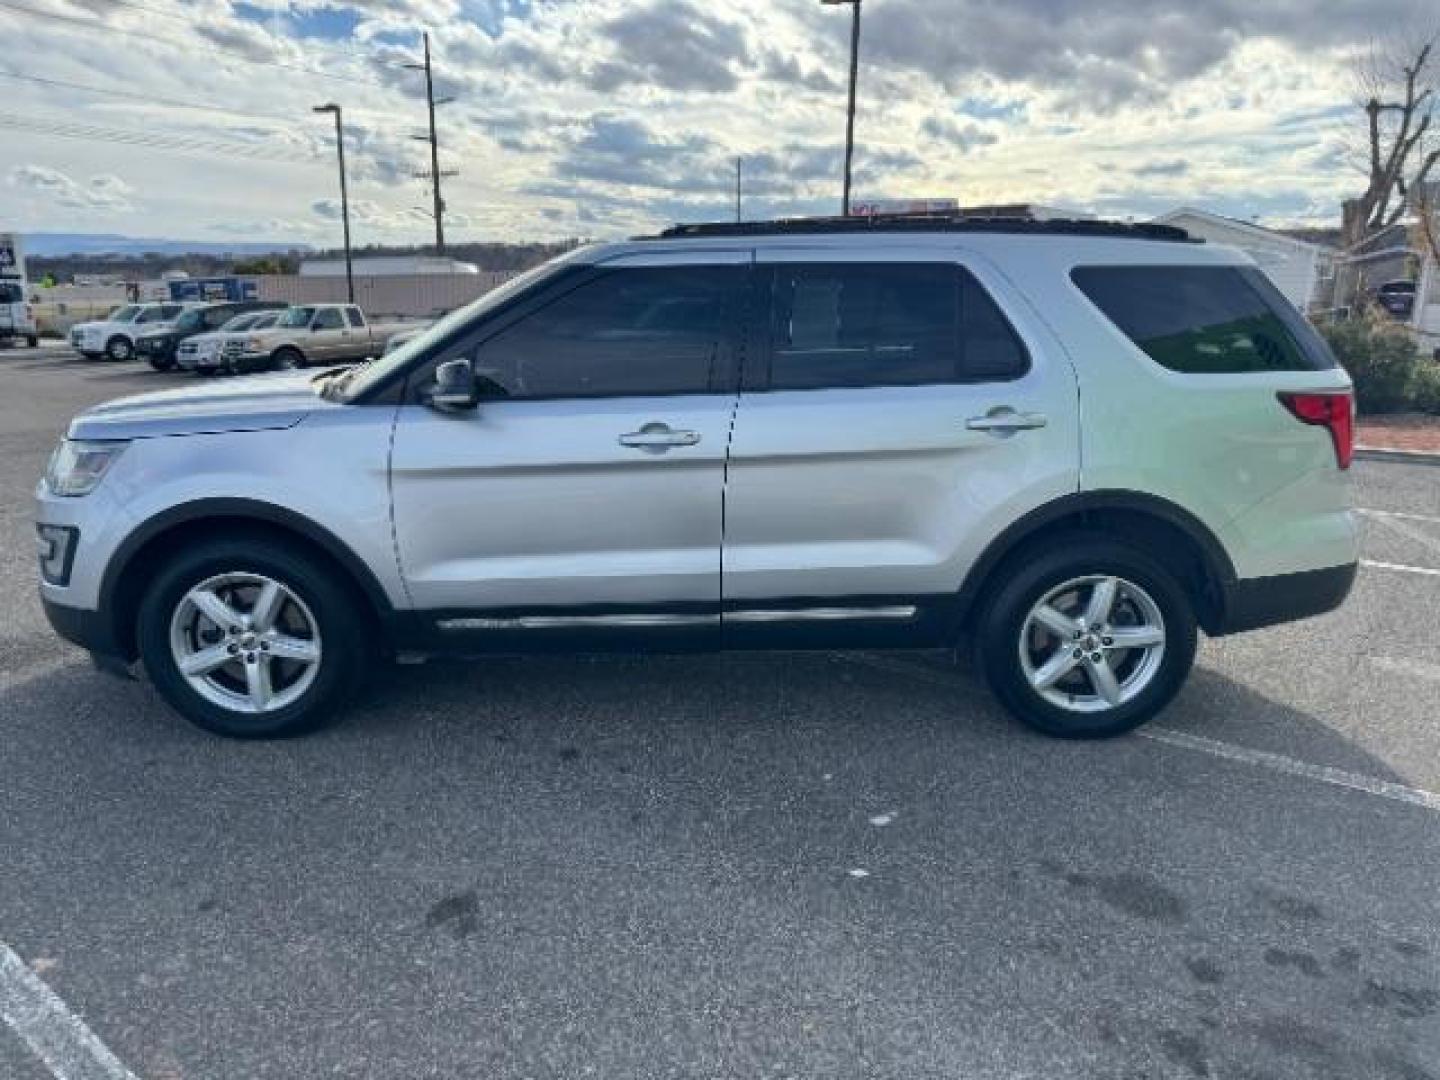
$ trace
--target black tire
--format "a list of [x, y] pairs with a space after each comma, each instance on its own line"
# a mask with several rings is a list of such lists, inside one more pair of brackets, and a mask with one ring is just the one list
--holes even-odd
[[103, 354], [106, 359], [117, 362], [124, 362], [133, 358], [134, 353], [133, 342], [121, 335], [116, 335], [107, 341]]
[[166, 372], [172, 370], [175, 366], [174, 358], [166, 356], [153, 355], [148, 358], [150, 366], [157, 372]]
[[273, 353], [271, 359], [271, 371], [297, 370], [305, 367], [306, 363], [304, 355], [297, 349], [289, 347], [282, 347]]
[[[336, 714], [358, 687], [377, 653], [362, 604], [348, 584], [318, 559], [266, 536], [238, 534], [232, 538], [204, 540], [166, 564], [155, 575], [141, 601], [137, 618], [137, 637], [142, 663], [156, 689], [181, 715], [203, 729], [226, 737], [250, 739], [289, 737], [314, 730]], [[322, 649], [313, 682], [297, 699], [269, 713], [247, 713], [217, 704], [192, 687], [180, 670], [171, 647], [171, 623], [187, 592], [214, 576], [235, 573], [261, 574], [282, 584], [303, 602], [317, 623]]]
[[[976, 626], [975, 648], [977, 663], [997, 697], [1015, 717], [1043, 734], [1065, 738], [1103, 738], [1129, 732], [1156, 716], [1177, 694], [1193, 666], [1197, 642], [1197, 626], [1191, 598], [1172, 573], [1146, 552], [1100, 535], [1074, 534], [1040, 547], [1027, 549], [1021, 557], [1007, 560], [999, 572], [1001, 576], [983, 604]], [[1115, 576], [1138, 585], [1158, 607], [1165, 635], [1164, 651], [1150, 681], [1133, 698], [1099, 712], [1080, 713], [1053, 703], [1032, 687], [1020, 659], [1023, 629], [1032, 609], [1050, 592], [1070, 581], [1095, 575]]]

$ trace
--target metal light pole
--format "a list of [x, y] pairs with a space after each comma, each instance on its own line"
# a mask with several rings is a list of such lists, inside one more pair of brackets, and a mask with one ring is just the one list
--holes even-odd
[[743, 158], [737, 156], [735, 164], [735, 219], [738, 224], [743, 220], [742, 191], [742, 180]]
[[333, 113], [334, 117], [339, 166], [346, 273], [347, 293], [348, 303], [355, 303], [351, 239], [348, 206], [348, 192], [343, 141], [342, 110], [340, 105], [333, 103], [314, 107], [312, 111], [316, 113]]
[[822, 4], [828, 6], [851, 5], [853, 10], [849, 86], [842, 214], [848, 217], [851, 211], [852, 165], [853, 160], [857, 86], [862, 0], [821, 0]]

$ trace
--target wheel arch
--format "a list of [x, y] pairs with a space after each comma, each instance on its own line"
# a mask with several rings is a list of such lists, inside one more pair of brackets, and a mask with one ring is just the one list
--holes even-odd
[[1224, 624], [1227, 586], [1237, 580], [1233, 562], [1215, 533], [1189, 511], [1167, 500], [1140, 492], [1107, 490], [1072, 494], [1035, 509], [1010, 525], [993, 541], [969, 571], [959, 591], [959, 609], [967, 626], [981, 607], [988, 591], [995, 587], [1005, 564], [1035, 545], [1080, 530], [1112, 534], [1154, 556], [1176, 573], [1195, 605], [1197, 620], [1208, 633]]
[[133, 660], [137, 654], [135, 620], [146, 575], [144, 565], [189, 542], [241, 528], [263, 532], [299, 544], [332, 568], [353, 587], [388, 644], [394, 644], [398, 616], [384, 588], [369, 566], [331, 531], [298, 513], [263, 501], [239, 498], [212, 498], [180, 504], [151, 518], [120, 545], [101, 579], [98, 610], [109, 613], [114, 639], [126, 659]]

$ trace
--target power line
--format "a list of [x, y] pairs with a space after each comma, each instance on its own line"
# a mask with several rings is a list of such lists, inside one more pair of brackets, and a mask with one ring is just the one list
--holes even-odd
[[247, 159], [273, 163], [316, 164], [322, 161], [318, 153], [308, 154], [234, 140], [221, 140], [159, 132], [151, 132], [78, 123], [58, 118], [28, 117], [0, 112], [0, 128], [37, 134], [90, 141], [100, 141], [153, 149], [167, 149], [224, 155], [232, 161], [238, 155]]
[[147, 104], [209, 112], [255, 119], [268, 119], [293, 124], [297, 118], [293, 115], [271, 114], [162, 97], [150, 94], [95, 86], [0, 69], [0, 78], [6, 78], [54, 88], [66, 89], [139, 102]]
[[0, 0], [0, 8], [42, 19], [49, 19], [92, 31], [136, 37], [152, 42], [165, 43], [188, 52], [201, 51], [243, 62], [305, 74], [310, 76], [354, 84], [388, 88], [388, 84], [377, 80], [326, 72], [280, 61], [247, 56], [236, 51], [217, 47], [196, 46], [194, 42], [183, 42], [178, 39], [143, 31], [117, 27], [95, 20], [32, 8], [5, 0]]
[[[173, 19], [184, 14], [184, 9], [167, 9], [129, 0], [98, 0], [101, 2], [164, 16]], [[329, 42], [316, 42], [312, 40], [305, 40], [306, 49], [324, 48], [337, 55], [353, 58], [362, 54]], [[401, 68], [405, 65], [402, 61], [385, 59], [369, 51], [365, 58], [376, 64], [389, 67]], [[194, 26], [193, 20], [188, 20]]]

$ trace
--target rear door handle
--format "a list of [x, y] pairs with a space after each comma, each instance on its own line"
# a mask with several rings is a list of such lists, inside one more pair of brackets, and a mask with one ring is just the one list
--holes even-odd
[[1039, 413], [1020, 413], [1007, 407], [992, 409], [984, 415], [967, 419], [965, 425], [968, 430], [985, 432], [1002, 436], [1019, 431], [1039, 429], [1047, 426], [1049, 418]]
[[700, 433], [693, 431], [672, 429], [664, 423], [647, 423], [639, 431], [623, 434], [618, 437], [619, 444], [629, 448], [636, 448], [651, 453], [662, 453], [673, 447], [693, 446], [701, 441]]

